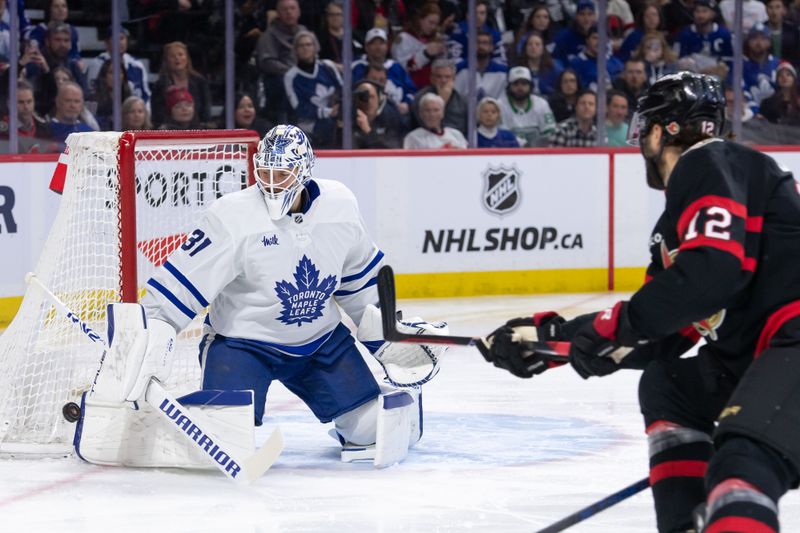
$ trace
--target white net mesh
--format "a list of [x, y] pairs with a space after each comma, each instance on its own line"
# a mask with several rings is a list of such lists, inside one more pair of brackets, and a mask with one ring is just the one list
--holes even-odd
[[[91, 385], [103, 347], [90, 341], [74, 324], [57, 314], [46, 296], [34, 287], [28, 288], [17, 316], [0, 339], [0, 453], [69, 453], [74, 426], [62, 419], [62, 406], [69, 401], [79, 401], [80, 394]], [[94, 331], [105, 333], [105, 304], [120, 300], [122, 266], [120, 258], [119, 170], [118, 149], [121, 133], [74, 134], [68, 139], [69, 157], [66, 185], [58, 212], [34, 274]], [[247, 186], [249, 143], [192, 139], [190, 132], [181, 132], [181, 138], [137, 141], [134, 154], [136, 181], [137, 281], [140, 296], [149, 277], [184, 240], [209, 205], [220, 196]], [[199, 388], [198, 344], [200, 336], [200, 318], [180, 335], [173, 370], [167, 386], [178, 393]]]

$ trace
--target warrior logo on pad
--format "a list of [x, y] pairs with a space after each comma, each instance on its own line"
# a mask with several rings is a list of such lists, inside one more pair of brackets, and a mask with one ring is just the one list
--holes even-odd
[[520, 172], [515, 168], [509, 168], [502, 166], [498, 168], [489, 167], [484, 173], [485, 187], [483, 197], [484, 205], [490, 212], [502, 215], [511, 212], [519, 205], [520, 195], [519, 184]]
[[320, 317], [324, 308], [325, 302], [329, 299], [337, 284], [336, 276], [330, 275], [320, 281], [320, 272], [312, 262], [304, 255], [297, 266], [294, 275], [295, 284], [285, 280], [276, 282], [275, 290], [282, 303], [283, 309], [280, 316], [276, 319], [287, 325], [296, 324], [300, 326], [305, 322], [309, 323]]

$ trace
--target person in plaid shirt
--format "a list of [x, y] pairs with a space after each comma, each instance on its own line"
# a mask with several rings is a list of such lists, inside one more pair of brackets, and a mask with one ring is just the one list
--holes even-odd
[[597, 145], [595, 120], [596, 112], [596, 94], [590, 90], [584, 90], [579, 94], [576, 105], [575, 116], [557, 124], [552, 143], [552, 147], [592, 147]]

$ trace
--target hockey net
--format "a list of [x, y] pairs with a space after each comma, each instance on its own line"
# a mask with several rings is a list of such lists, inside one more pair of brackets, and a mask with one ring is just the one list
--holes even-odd
[[[67, 141], [68, 157], [66, 181], [61, 204], [35, 270], [36, 277], [94, 330], [106, 334], [106, 304], [117, 301], [137, 301], [143, 294], [146, 281], [174, 249], [181, 245], [211, 203], [223, 195], [251, 184], [252, 154], [259, 139], [254, 132], [221, 130], [204, 132], [101, 132], [71, 135]], [[28, 287], [17, 315], [0, 338], [0, 455], [64, 455], [70, 453], [75, 426], [63, 420], [62, 405], [77, 400], [91, 386], [103, 348], [89, 340], [75, 325], [58, 314], [46, 296], [34, 286]], [[179, 335], [173, 369], [167, 387], [178, 393], [200, 388], [199, 345], [202, 316]]]

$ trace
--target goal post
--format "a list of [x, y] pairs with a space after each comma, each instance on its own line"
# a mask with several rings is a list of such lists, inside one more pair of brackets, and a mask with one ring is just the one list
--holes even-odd
[[[56, 216], [34, 272], [39, 279], [95, 331], [105, 331], [105, 304], [115, 301], [136, 302], [142, 297], [147, 279], [186, 238], [210, 204], [223, 195], [253, 184], [252, 157], [259, 141], [257, 133], [247, 130], [211, 130], [207, 131], [167, 131], [97, 132], [70, 135], [67, 141], [68, 160], [65, 187]], [[75, 400], [90, 386], [102, 352], [56, 312], [51, 303], [34, 287], [28, 287], [17, 315], [0, 338], [0, 455], [67, 455], [71, 452], [74, 427], [62, 418], [62, 405]], [[199, 319], [179, 336], [172, 374], [165, 385], [177, 393], [200, 388], [198, 348], [201, 328]]]

